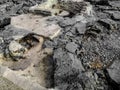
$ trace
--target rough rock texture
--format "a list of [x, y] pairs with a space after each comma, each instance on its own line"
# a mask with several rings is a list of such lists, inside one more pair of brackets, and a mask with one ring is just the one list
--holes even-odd
[[110, 76], [116, 83], [120, 84], [120, 70], [119, 72], [120, 68], [120, 61], [118, 60], [114, 61], [114, 63], [108, 68], [108, 72]]
[[[46, 40], [44, 43], [43, 48], [51, 48], [53, 49], [52, 60], [53, 65], [52, 65], [54, 72], [54, 81], [53, 83], [55, 88], [59, 90], [119, 90], [120, 88], [120, 75], [119, 73], [120, 69], [119, 65], [120, 55], [120, 20], [119, 16], [120, 10], [120, 1], [118, 0], [84, 0], [90, 2], [93, 7], [94, 13], [95, 11], [94, 16], [89, 16], [85, 15], [81, 16], [79, 15], [75, 15], [72, 17], [68, 17], [70, 16], [65, 17], [57, 16], [49, 18], [48, 21], [51, 21], [58, 24], [62, 29], [59, 36], [55, 38], [52, 40]], [[6, 58], [9, 52], [6, 48], [8, 48], [9, 43], [13, 40], [15, 35], [24, 35], [29, 33], [24, 30], [18, 29], [11, 26], [5, 26], [9, 24], [9, 19], [8, 22], [4, 21], [6, 17], [10, 18], [12, 14], [13, 15], [25, 13], [28, 13], [28, 10], [30, 6], [34, 5], [38, 2], [41, 3], [41, 0], [33, 1], [35, 0], [1, 0], [0, 3], [0, 19], [2, 22], [0, 30], [0, 55], [6, 55]], [[19, 63], [18, 66], [20, 67]]]
[[[45, 88], [41, 86], [37, 83], [33, 81], [30, 81], [32, 80], [28, 78], [30, 77], [24, 77], [24, 75], [20, 75], [20, 73], [15, 72], [8, 68], [4, 66], [0, 66], [0, 69], [1, 81], [3, 81], [3, 85], [1, 82], [1, 90], [47, 90]], [[5, 83], [7, 84], [4, 84]]]
[[[14, 84], [12, 84], [14, 83], [1, 76], [0, 77], [0, 89], [3, 90], [23, 90], [23, 89]], [[6, 86], [7, 86], [7, 87], [6, 88]]]
[[[95, 11], [95, 15], [93, 19], [93, 17], [84, 17], [83, 15], [82, 19], [77, 16], [75, 16], [71, 18], [65, 17], [66, 18], [57, 17], [59, 18], [53, 20], [57, 20], [59, 24], [63, 29], [60, 35], [52, 41], [47, 41], [45, 42], [45, 46], [50, 47], [54, 49], [54, 53], [53, 56], [55, 63], [55, 77], [54, 75], [55, 81], [55, 86], [61, 90], [83, 90], [81, 89], [88, 90], [115, 90], [115, 88], [120, 89], [119, 86], [119, 73], [117, 73], [119, 69], [118, 68], [115, 72], [114, 70], [116, 69], [107, 69], [109, 70], [107, 73], [106, 69], [110, 67], [115, 60], [119, 60], [120, 47], [119, 46], [120, 42], [119, 41], [119, 36], [120, 24], [119, 19], [117, 14], [119, 13], [119, 4], [118, 6], [119, 1], [101, 0], [85, 0], [90, 2], [93, 6]], [[112, 13], [109, 11], [115, 11], [118, 13]], [[117, 66], [113, 68], [117, 68], [120, 66]], [[82, 22], [83, 26], [81, 27], [80, 28]], [[112, 74], [113, 71], [115, 75]], [[117, 4], [115, 5], [116, 2], [118, 2]]]
[[17, 28], [22, 28], [20, 29], [28, 30], [28, 32], [35, 33], [39, 35], [43, 35], [44, 36], [52, 39], [52, 38], [56, 37], [59, 33], [61, 29], [59, 25], [55, 24], [56, 23], [49, 22], [46, 20], [50, 17], [44, 17], [40, 15], [25, 14], [21, 15], [14, 17], [11, 18], [11, 25]]

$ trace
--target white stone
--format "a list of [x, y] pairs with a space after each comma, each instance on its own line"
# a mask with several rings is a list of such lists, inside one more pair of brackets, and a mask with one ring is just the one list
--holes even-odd
[[28, 50], [17, 42], [15, 41], [11, 41], [9, 45], [10, 56], [11, 55], [14, 57], [19, 56], [17, 57], [22, 57], [23, 56], [25, 51], [26, 51]]

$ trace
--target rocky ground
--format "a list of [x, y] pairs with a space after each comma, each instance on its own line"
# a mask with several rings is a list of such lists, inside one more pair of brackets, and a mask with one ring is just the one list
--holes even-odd
[[[52, 60], [52, 69], [54, 69], [50, 71], [55, 75], [52, 75], [52, 81], [51, 79], [52, 84], [51, 86], [59, 90], [120, 90], [120, 30], [120, 1], [118, 0], [84, 0], [88, 2], [93, 6], [94, 14], [93, 16], [87, 16], [75, 15], [72, 17], [67, 16], [67, 17], [58, 16], [49, 18], [48, 22], [49, 21], [57, 23], [62, 29], [59, 36], [58, 36], [52, 40], [45, 40], [43, 47], [44, 48], [51, 48], [53, 49]], [[37, 3], [41, 3], [41, 0], [1, 0], [0, 3], [0, 51], [1, 55], [5, 55], [7, 57], [8, 50], [5, 48], [8, 48], [9, 43], [13, 40], [12, 36], [19, 34], [25, 33], [26, 32], [21, 32], [18, 29], [19, 32], [14, 32], [10, 25], [10, 19], [11, 17], [25, 13], [29, 13], [28, 8], [29, 10], [29, 7], [34, 5]], [[14, 90], [16, 89], [12, 89], [10, 90]]]

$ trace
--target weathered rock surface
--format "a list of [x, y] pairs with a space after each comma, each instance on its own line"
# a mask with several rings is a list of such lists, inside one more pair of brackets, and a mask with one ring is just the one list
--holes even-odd
[[11, 55], [16, 61], [17, 59], [15, 58], [19, 58], [22, 57], [27, 50], [28, 49], [24, 47], [18, 43], [14, 41], [11, 41], [9, 45], [10, 56]]
[[[119, 31], [120, 27], [118, 26], [119, 22], [116, 22], [116, 20], [112, 18], [109, 14], [106, 13], [107, 10], [118, 10], [117, 8], [108, 6], [110, 2], [109, 1], [109, 0], [106, 1], [102, 0], [87, 0], [85, 1], [90, 1], [93, 5], [95, 10], [96, 10], [96, 15], [97, 17], [93, 19], [89, 18], [85, 18], [79, 19], [80, 18], [75, 19], [75, 17], [69, 18], [67, 17], [63, 19], [57, 19], [59, 24], [63, 29], [61, 32], [60, 36], [56, 38], [51, 41], [47, 41], [45, 42], [45, 46], [55, 48], [53, 49], [54, 51], [53, 58], [55, 61], [55, 86], [61, 90], [68, 90], [66, 89], [73, 90], [83, 90], [81, 89], [90, 90], [99, 89], [103, 90], [107, 90], [114, 89], [119, 84], [117, 84], [109, 83], [108, 79], [104, 78], [108, 78], [103, 71], [105, 69], [109, 67], [114, 61], [115, 60], [119, 58], [119, 52], [120, 54], [119, 45], [119, 39], [118, 41], [119, 35]], [[80, 62], [83, 64], [79, 66], [78, 67], [75, 63], [75, 62], [79, 63]], [[83, 23], [83, 27], [77, 27], [76, 29], [76, 25], [80, 26], [81, 25], [80, 21], [81, 22]], [[74, 67], [74, 63], [75, 65], [79, 68]], [[86, 70], [85, 73], [81, 72], [82, 71], [83, 71]], [[99, 11], [103, 9], [103, 12]], [[80, 30], [83, 29], [83, 32]], [[96, 6], [94, 6], [95, 3]], [[76, 61], [74, 62], [71, 61]]]
[[11, 25], [17, 28], [19, 28], [27, 30], [32, 33], [35, 33], [39, 35], [43, 35], [43, 36], [51, 38], [51, 39], [57, 36], [59, 33], [61, 29], [58, 25], [47, 21], [47, 19], [50, 17], [43, 17], [39, 15], [25, 14], [26, 15], [15, 16], [17, 17], [12, 17], [11, 21]]
[[3, 90], [23, 90], [23, 89], [19, 87], [12, 82], [5, 78], [1, 76], [0, 77], [0, 89]]
[[118, 11], [106, 11], [111, 15], [112, 19], [116, 20], [120, 20], [120, 12]]
[[117, 61], [113, 61], [115, 62], [107, 69], [110, 76], [113, 80], [119, 84], [120, 84], [120, 61], [119, 60], [115, 60]]
[[[5, 26], [10, 24], [8, 19], [7, 24], [5, 20], [6, 16], [10, 17], [14, 15], [20, 15], [18, 14], [28, 13], [29, 7], [33, 6], [37, 3], [41, 3], [41, 0], [35, 0], [37, 1], [31, 0], [0, 0], [0, 19], [3, 23], [0, 29], [0, 37], [2, 37], [0, 40], [0, 63], [11, 68], [4, 73], [5, 69], [1, 69], [4, 74], [5, 78], [9, 79], [10, 81], [14, 82], [21, 87], [27, 88], [32, 90], [34, 87], [34, 90], [39, 88], [40, 83], [44, 86], [49, 87], [50, 86], [53, 88], [60, 90], [119, 90], [120, 88], [119, 66], [120, 46], [120, 23], [119, 19], [120, 5], [120, 0], [84, 0], [90, 2], [93, 7], [95, 13], [91, 16], [83, 15], [76, 15], [72, 17], [67, 16], [63, 17], [61, 16], [51, 17], [47, 20], [52, 24], [58, 24], [62, 29], [59, 35], [51, 40], [45, 40], [41, 53], [36, 51], [40, 49], [38, 46], [31, 48], [27, 55], [28, 59], [23, 59], [18, 62], [14, 62], [14, 64], [8, 59], [7, 63], [2, 57], [5, 55], [7, 56], [9, 52], [7, 49], [10, 43], [17, 38], [18, 40], [20, 35], [23, 37], [31, 33], [31, 28], [37, 24], [30, 21], [34, 20], [29, 21], [32, 25], [27, 23], [29, 22], [25, 19], [19, 19], [18, 21], [23, 22], [21, 23], [16, 22], [21, 26], [27, 27], [26, 30], [16, 28], [12, 26]], [[50, 55], [49, 59], [45, 59], [41, 60], [40, 57], [43, 58], [47, 55]], [[51, 57], [51, 50], [45, 49], [47, 47], [52, 48], [53, 52]], [[40, 79], [43, 80], [46, 78], [48, 82], [40, 82]], [[25, 40], [21, 43], [24, 45]], [[29, 44], [27, 48], [30, 48]], [[43, 76], [47, 74], [49, 76]], [[36, 78], [37, 75], [40, 78]], [[16, 17], [23, 16], [21, 15]], [[24, 84], [27, 82], [27, 85]], [[19, 25], [14, 24], [17, 26]], [[35, 41], [36, 39], [32, 40]], [[40, 56], [43, 55], [43, 57]], [[38, 26], [39, 28], [39, 23]], [[44, 66], [44, 71], [43, 69]]]
[[[35, 90], [39, 89], [42, 90], [46, 89], [40, 86], [49, 87], [47, 88], [53, 87], [53, 63], [51, 55], [52, 55], [52, 50], [50, 49], [44, 48], [46, 49], [42, 49], [42, 45], [44, 41], [43, 42], [43, 37], [41, 37], [37, 40], [39, 40], [39, 43], [35, 44], [35, 46], [31, 47], [30, 48], [27, 53], [26, 51], [25, 53], [24, 51], [24, 56], [23, 53], [22, 54], [21, 57], [25, 56], [23, 57], [25, 58], [22, 58], [14, 57], [15, 56], [16, 56], [16, 53], [17, 53], [18, 56], [20, 54], [22, 53], [14, 52], [12, 53], [15, 53], [14, 56], [13, 56], [12, 56], [14, 60], [10, 59], [6, 57], [6, 58], [1, 60], [1, 56], [0, 59], [0, 63], [2, 66], [1, 65], [2, 72], [1, 70], [2, 76], [3, 76], [11, 81], [17, 85], [21, 87], [26, 90]], [[20, 46], [20, 47], [16, 48], [18, 49], [22, 47], [20, 45], [20, 43], [18, 45], [18, 43], [16, 44], [11, 41], [12, 44], [17, 45], [14, 47], [19, 46]], [[16, 50], [13, 47], [12, 45], [12, 50]], [[27, 85], [24, 83], [28, 82], [28, 84]], [[13, 61], [17, 59], [19, 61]], [[6, 66], [6, 68], [3, 67]], [[5, 76], [3, 75], [4, 73], [5, 75]], [[21, 42], [21, 44], [22, 43], [24, 42]]]
[[[11, 85], [11, 88], [15, 88], [13, 89], [16, 90], [24, 90], [22, 89], [27, 90], [39, 90], [37, 89], [42, 90], [47, 90], [45, 88], [40, 86], [39, 84], [34, 82], [35, 81], [31, 81], [28, 77], [25, 77], [19, 74], [18, 73], [11, 70], [4, 66], [0, 66], [0, 75], [2, 75], [4, 79], [5, 77], [6, 79], [6, 84], [8, 82], [9, 83], [8, 86], [9, 86], [10, 84], [14, 86], [12, 87]], [[17, 87], [14, 85], [15, 84], [18, 85], [20, 87]], [[5, 89], [4, 87], [3, 89], [8, 90], [8, 88], [10, 89], [10, 87], [7, 88]], [[11, 81], [14, 83], [13, 85], [10, 81]], [[23, 89], [18, 88], [21, 87]], [[2, 87], [0, 88], [2, 89]]]

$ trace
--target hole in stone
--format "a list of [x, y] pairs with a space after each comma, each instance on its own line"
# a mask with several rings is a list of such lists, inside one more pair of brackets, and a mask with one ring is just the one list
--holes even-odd
[[19, 43], [28, 49], [32, 48], [32, 47], [37, 45], [39, 42], [39, 40], [34, 37], [30, 35], [28, 35], [24, 37], [19, 41]]

